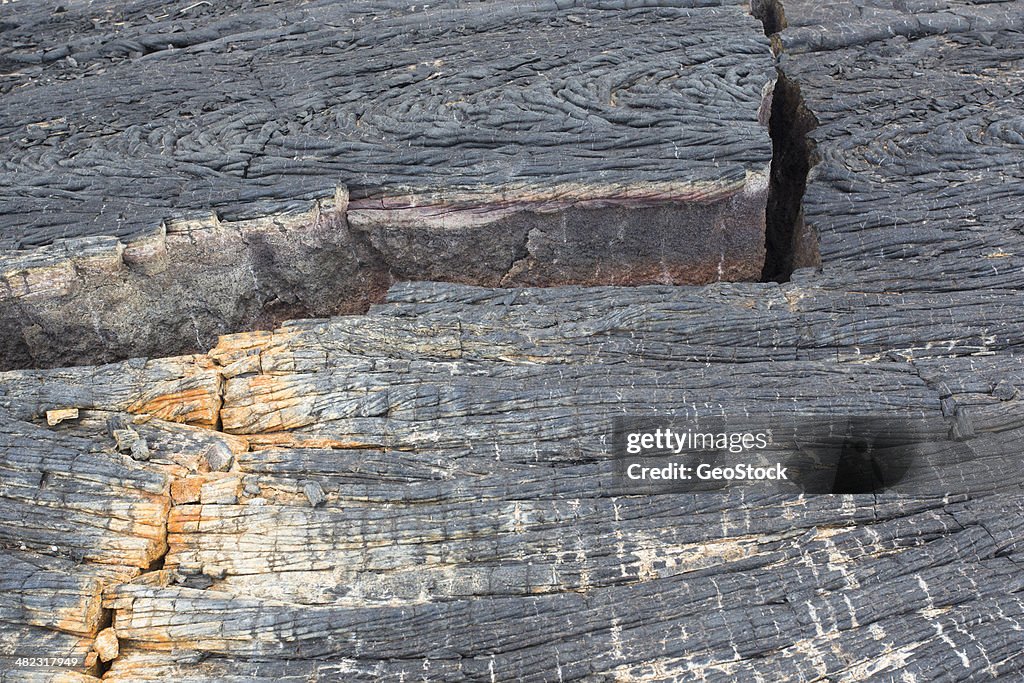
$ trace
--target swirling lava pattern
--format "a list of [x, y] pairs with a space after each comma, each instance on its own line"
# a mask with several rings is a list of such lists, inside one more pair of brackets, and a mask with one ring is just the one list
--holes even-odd
[[856, 278], [858, 289], [893, 291], [952, 291], [1024, 288], [1024, 94], [1024, 2], [965, 2], [939, 0], [914, 3], [880, 1], [858, 8], [795, 2], [787, 3], [787, 14], [798, 18], [800, 25], [786, 30], [781, 41], [790, 53], [783, 62], [787, 75], [799, 83], [820, 124], [812, 133], [820, 162], [811, 172], [804, 204], [806, 219], [820, 234], [822, 258], [827, 276], [837, 284]]
[[[773, 71], [767, 44], [743, 5], [676, 1], [596, 2], [443, 2], [426, 5], [390, 2], [250, 3], [227, 19], [193, 17], [209, 4], [137, 2], [121, 14], [89, 19], [93, 26], [107, 26], [104, 40], [75, 38], [74, 23], [88, 18], [72, 3], [59, 18], [33, 3], [20, 4], [2, 26], [10, 47], [0, 51], [0, 185], [0, 248], [23, 248], [49, 244], [56, 238], [101, 235], [129, 238], [153, 230], [166, 218], [211, 210], [229, 221], [292, 209], [347, 185], [355, 199], [413, 192], [550, 186], [557, 184], [735, 180], [767, 157], [769, 141], [754, 116]], [[34, 26], [58, 20], [67, 25], [64, 43], [53, 29], [45, 46], [29, 39]]]

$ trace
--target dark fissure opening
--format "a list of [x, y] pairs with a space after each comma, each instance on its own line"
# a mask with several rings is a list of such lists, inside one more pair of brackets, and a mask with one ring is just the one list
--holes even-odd
[[[813, 144], [808, 135], [817, 125], [817, 120], [804, 104], [799, 85], [787, 76], [781, 64], [777, 66], [777, 79], [773, 95], [769, 127], [773, 148], [769, 192], [766, 211], [765, 260], [761, 276], [762, 281], [787, 282], [796, 268], [820, 265], [817, 235], [804, 221], [802, 204], [810, 169], [817, 161]], [[763, 24], [765, 35], [772, 39], [772, 49], [778, 55], [783, 51], [777, 34], [787, 26], [783, 4], [777, 0], [752, 0], [751, 11]]]
[[813, 145], [808, 136], [818, 122], [804, 105], [799, 86], [779, 68], [773, 98], [769, 130], [773, 145], [769, 192], [766, 210], [766, 252], [761, 281], [787, 282], [796, 268], [820, 265], [817, 237], [812, 228], [805, 223], [803, 213], [803, 199], [810, 169], [816, 162]]
[[771, 37], [781, 31], [787, 25], [783, 6], [778, 0], [752, 0], [751, 5], [751, 11], [754, 16], [762, 22], [766, 36]]
[[[112, 668], [113, 660], [105, 661], [101, 658], [97, 656], [93, 665], [86, 673], [97, 678], [102, 678]], [[100, 619], [98, 623], [97, 634], [113, 625], [114, 610], [105, 608], [102, 609]]]

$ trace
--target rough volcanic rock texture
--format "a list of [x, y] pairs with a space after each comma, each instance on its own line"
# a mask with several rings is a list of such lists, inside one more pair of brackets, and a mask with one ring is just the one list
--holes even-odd
[[[831, 318], [837, 302], [800, 283], [719, 285], [692, 291], [666, 287], [503, 290], [429, 284], [399, 286], [370, 315], [291, 323], [276, 331], [228, 336], [207, 355], [82, 368], [4, 373], [0, 462], [11, 475], [3, 494], [0, 540], [10, 544], [10, 606], [0, 605], [0, 631], [12, 635], [2, 662], [17, 673], [19, 655], [89, 652], [108, 618], [120, 645], [105, 680], [401, 680], [415, 674], [441, 680], [573, 680], [602, 676], [615, 680], [868, 678], [909, 670], [930, 681], [955, 664], [954, 681], [1020, 671], [1021, 546], [1020, 462], [1004, 456], [1021, 437], [1021, 400], [995, 387], [1024, 383], [1024, 363], [1007, 355], [977, 359], [962, 351], [909, 364], [882, 359], [971, 328], [968, 322], [949, 329], [931, 305], [913, 312], [894, 297], [875, 306], [902, 310], [909, 322], [893, 334], [876, 330], [886, 350], [866, 363], [844, 321]], [[906, 491], [810, 497], [746, 486], [723, 493], [638, 495], [616, 472], [607, 441], [613, 417], [625, 411], [702, 418], [725, 415], [757, 421], [792, 415], [922, 415], [955, 426], [970, 414], [972, 461], [958, 460], [945, 432], [927, 447], [941, 478], [907, 480]], [[13, 638], [51, 629], [80, 635], [63, 643]], [[72, 406], [80, 417], [43, 427], [46, 412]], [[1020, 338], [1020, 319], [1004, 321], [1005, 333]], [[127, 443], [146, 442], [147, 459], [138, 459]]]
[[[0, 662], [13, 680], [57, 680], [66, 670], [18, 667], [16, 656], [34, 653], [89, 655], [109, 619], [120, 643], [105, 680], [279, 681], [426, 680], [711, 680], [962, 681], [1017, 680], [1024, 671], [1021, 438], [1024, 429], [1020, 139], [1014, 134], [1019, 116], [1022, 1], [993, 3], [794, 3], [772, 8], [791, 107], [812, 116], [802, 214], [821, 240], [821, 271], [797, 270], [789, 283], [720, 283], [703, 287], [497, 289], [425, 283], [396, 284], [368, 315], [291, 322], [274, 331], [225, 336], [208, 354], [65, 370], [34, 370], [0, 374], [0, 448], [4, 600], [0, 600]], [[614, 474], [607, 439], [614, 416], [651, 410], [692, 419], [738, 415], [754, 421], [796, 416], [914, 415], [948, 427], [923, 453], [934, 467], [910, 473], [903, 490], [817, 497], [739, 487], [723, 493], [636, 495]], [[48, 427], [47, 412], [74, 408], [80, 416]], [[74, 680], [95, 681], [102, 668], [94, 659]]]
[[769, 147], [766, 112], [774, 73], [767, 41], [743, 4], [665, 2], [443, 2], [421, 5], [377, 1], [231, 4], [189, 3], [19, 3], [6, 10], [0, 59], [0, 248], [0, 319], [5, 323], [3, 365], [52, 365], [199, 350], [214, 344], [216, 335], [295, 317], [362, 311], [396, 279], [432, 279], [491, 285], [685, 283], [759, 278], [763, 257]]

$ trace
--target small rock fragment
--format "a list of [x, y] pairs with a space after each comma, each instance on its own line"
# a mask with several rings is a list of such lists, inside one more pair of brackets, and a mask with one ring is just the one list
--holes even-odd
[[141, 437], [136, 434], [137, 438], [131, 446], [130, 451], [130, 457], [138, 461], [145, 461], [149, 460], [151, 454], [146, 439]]
[[953, 417], [956, 410], [956, 403], [952, 391], [945, 382], [940, 382], [938, 389], [941, 409], [944, 417]]
[[201, 487], [204, 480], [200, 477], [186, 477], [184, 478], [177, 478], [171, 482], [170, 492], [172, 500], [175, 505], [180, 505], [199, 502]]
[[107, 662], [111, 661], [117, 657], [119, 653], [119, 642], [114, 628], [106, 628], [99, 632], [96, 637], [93, 648], [103, 662]]
[[54, 426], [66, 420], [79, 418], [79, 408], [64, 408], [46, 411], [46, 418], [48, 426]]
[[255, 477], [246, 477], [243, 481], [243, 492], [248, 496], [257, 496], [260, 494], [261, 490], [258, 479]]
[[117, 450], [121, 452], [130, 452], [136, 441], [140, 438], [138, 433], [133, 429], [129, 427], [113, 430], [112, 435], [116, 443]]
[[149, 460], [151, 454], [146, 439], [140, 436], [138, 432], [132, 428], [126, 418], [121, 415], [115, 415], [106, 422], [108, 431], [115, 441], [117, 450], [123, 453], [128, 453], [133, 459], [141, 461]]
[[213, 585], [213, 579], [207, 575], [199, 574], [200, 575], [188, 576], [179, 582], [181, 586], [188, 588], [192, 588], [201, 590], [205, 590], [209, 588]]
[[952, 436], [955, 441], [964, 441], [974, 437], [975, 433], [973, 422], [967, 409], [963, 407], [958, 407], [954, 416], [952, 430]]
[[956, 412], [956, 403], [954, 398], [950, 396], [940, 398], [940, 407], [944, 417], [953, 417]]
[[179, 585], [190, 588], [195, 588], [204, 590], [213, 585], [213, 579], [205, 573], [205, 568], [193, 565], [182, 565], [170, 573], [169, 578], [170, 583]]
[[1011, 383], [1005, 380], [1002, 380], [993, 388], [992, 395], [1001, 401], [1008, 401], [1013, 399], [1017, 395], [1018, 391], [1017, 387]]
[[233, 453], [227, 445], [219, 441], [210, 445], [203, 454], [205, 458], [210, 470], [216, 472], [227, 471], [231, 466], [233, 462]]
[[307, 481], [302, 484], [302, 490], [313, 507], [317, 507], [323, 503], [326, 499], [325, 493], [321, 485], [315, 481]]

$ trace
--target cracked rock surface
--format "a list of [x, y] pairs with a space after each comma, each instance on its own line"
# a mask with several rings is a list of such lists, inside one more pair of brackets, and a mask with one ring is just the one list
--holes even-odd
[[[663, 211], [627, 202], [590, 207], [591, 195], [529, 196], [558, 208], [527, 228], [516, 197], [488, 203], [483, 220], [505, 231], [477, 231], [477, 210], [435, 211], [405, 190], [384, 200], [351, 186], [316, 200], [320, 239], [360, 226], [353, 258], [388, 264], [403, 248], [419, 259], [408, 272], [385, 268], [366, 314], [299, 320], [223, 336], [198, 353], [59, 369], [23, 369], [0, 373], [0, 675], [3, 681], [532, 681], [1016, 681], [1024, 671], [1024, 504], [1019, 447], [1024, 431], [1021, 209], [1024, 205], [1022, 2], [754, 3], [776, 53], [780, 89], [770, 102], [750, 88], [747, 114], [770, 112], [774, 146], [763, 224], [767, 281], [623, 287], [614, 279], [535, 289], [529, 274], [585, 267], [558, 259], [551, 221], [587, 224], [576, 212]], [[942, 426], [920, 444], [920, 461], [896, 486], [838, 496], [736, 485], [721, 492], [636, 494], [617, 473], [608, 436], [622, 414], [759, 423], [810, 415], [837, 420], [900, 416]], [[284, 25], [264, 25], [264, 9], [298, 19], [306, 15], [284, 3], [223, 4], [224, 23], [200, 33], [182, 2], [166, 6], [180, 28], [170, 50], [135, 25], [162, 23], [127, 11], [120, 43], [54, 20], [52, 42], [3, 48], [1, 65], [47, 77], [68, 66], [186, 57], [191, 45], [245, 55], [217, 30], [261, 40]], [[595, 18], [654, 21], [668, 41], [687, 16], [726, 16], [760, 31], [736, 6], [611, 1], [514, 4], [530, 26], [588, 27]], [[458, 245], [432, 241], [450, 228], [508, 243], [498, 258], [463, 263], [467, 282], [402, 282], [417, 269], [439, 268]], [[164, 243], [203, 244], [203, 232], [249, 235], [243, 221], [256, 221], [290, 250], [304, 233], [277, 213], [168, 228]], [[412, 6], [377, 2], [344, 9], [357, 27], [380, 15], [380, 45], [399, 34], [432, 35]], [[161, 242], [122, 240], [119, 259], [89, 263], [156, 265]], [[468, 31], [444, 37], [471, 46], [475, 3], [448, 3], [441, 15]], [[636, 170], [622, 169], [625, 186], [665, 170], [641, 148]], [[684, 116], [661, 108], [660, 86], [644, 80], [653, 118]], [[76, 657], [76, 667], [19, 664], [31, 656]], [[146, 444], [147, 460], [122, 451], [114, 432]], [[257, 155], [239, 166], [248, 181], [274, 165]], [[409, 69], [396, 88], [444, 81]], [[561, 39], [538, 47], [539, 61], [559, 61]], [[269, 50], [299, 50], [310, 34], [298, 32]], [[24, 269], [34, 288], [61, 278]], [[764, 118], [745, 119], [764, 146]], [[110, 277], [78, 265], [73, 277]], [[337, 46], [336, 30], [320, 46], [328, 56]], [[263, 155], [279, 141], [254, 140]]]
[[[369, 315], [290, 323], [275, 331], [226, 336], [208, 354], [65, 370], [15, 371], [3, 375], [1, 463], [9, 474], [0, 537], [12, 543], [5, 633], [22, 638], [54, 629], [70, 635], [61, 652], [76, 653], [111, 622], [119, 647], [103, 680], [401, 679], [428, 668], [430, 680], [545, 679], [560, 672], [567, 681], [601, 675], [622, 680], [809, 678], [824, 673], [856, 680], [909, 667], [926, 681], [964, 660], [962, 679], [1018, 671], [1023, 582], [1018, 547], [1024, 535], [1020, 463], [1006, 456], [1020, 437], [1021, 408], [1005, 387], [1024, 383], [1024, 365], [1003, 353], [979, 358], [968, 352], [899, 362], [884, 358], [927, 345], [947, 332], [934, 308], [905, 312], [922, 320], [889, 337], [879, 357], [869, 363], [832, 315], [835, 303], [805, 285], [722, 284], [690, 291], [667, 287], [503, 290], [427, 283], [398, 286]], [[971, 415], [969, 469], [943, 431], [922, 448], [932, 465], [903, 480], [904, 491], [812, 496], [740, 486], [725, 493], [636, 495], [616, 473], [605, 435], [614, 415], [655, 407], [663, 414], [764, 420], [788, 414], [920, 415], [953, 425], [955, 413]], [[112, 423], [150, 444], [146, 462], [119, 452]], [[79, 417], [43, 427], [45, 412], [73, 403]], [[752, 324], [762, 332], [744, 345], [743, 329]], [[729, 311], [733, 329], [717, 320]]]
[[267, 327], [291, 318], [365, 311], [396, 280], [439, 280], [485, 285], [696, 283], [759, 279], [763, 261], [770, 144], [765, 116], [775, 75], [767, 40], [745, 6], [736, 2], [442, 2], [420, 5], [374, 0], [331, 2], [168, 3], [149, 1], [130, 3], [20, 3], [6, 11], [0, 50], [0, 276], [0, 366], [8, 368], [89, 363], [205, 350], [224, 333]]

